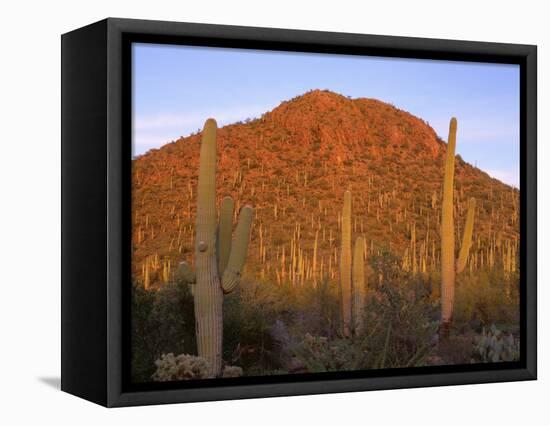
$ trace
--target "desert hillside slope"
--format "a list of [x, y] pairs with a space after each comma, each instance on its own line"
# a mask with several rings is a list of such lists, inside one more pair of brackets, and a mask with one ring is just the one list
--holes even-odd
[[[251, 204], [256, 209], [246, 270], [248, 276], [276, 281], [288, 279], [290, 268], [300, 268], [305, 283], [311, 276], [313, 246], [317, 235], [318, 247], [316, 265], [317, 272], [336, 277], [340, 233], [339, 226], [344, 190], [351, 190], [353, 197], [353, 236], [364, 235], [367, 242], [367, 255], [390, 251], [403, 260], [404, 267], [427, 273], [438, 269], [439, 247], [440, 198], [446, 145], [426, 122], [389, 104], [373, 99], [351, 99], [332, 92], [315, 90], [283, 103], [260, 118], [226, 126], [218, 130], [218, 150], [217, 201], [230, 194], [236, 201], [236, 207]], [[169, 279], [177, 264], [183, 260], [193, 262], [194, 226], [200, 135], [195, 133], [133, 159], [132, 223], [133, 227], [133, 279], [142, 283], [147, 268], [150, 285], [155, 286]], [[493, 178], [457, 157], [455, 176], [455, 212], [457, 231], [456, 245], [460, 245], [469, 197], [476, 197], [477, 205], [470, 262], [472, 268], [482, 268], [489, 262], [500, 262], [501, 256], [511, 252], [508, 247], [516, 247], [519, 235], [518, 213], [519, 191]], [[457, 146], [460, 150], [460, 116]]]

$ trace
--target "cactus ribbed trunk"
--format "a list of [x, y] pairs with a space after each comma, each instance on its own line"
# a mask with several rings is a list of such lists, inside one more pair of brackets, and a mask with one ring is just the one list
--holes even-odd
[[196, 235], [195, 252], [196, 284], [194, 290], [194, 299], [197, 345], [199, 355], [210, 362], [212, 376], [217, 376], [221, 370], [221, 360], [223, 329], [222, 312], [223, 294], [218, 273], [218, 265], [216, 253], [216, 230], [217, 226], [216, 203], [216, 122], [210, 119], [205, 123], [201, 145], [197, 197]]
[[462, 272], [467, 264], [472, 238], [476, 203], [474, 197], [469, 200], [468, 212], [458, 259], [455, 260], [455, 241], [453, 209], [455, 157], [457, 122], [456, 118], [452, 118], [450, 122], [448, 143], [446, 157], [443, 190], [441, 227], [441, 323], [440, 332], [443, 339], [448, 336], [453, 314], [456, 274]]
[[352, 260], [351, 245], [351, 195], [350, 191], [345, 191], [344, 196], [344, 205], [342, 213], [342, 232], [341, 243], [340, 266], [341, 305], [342, 309], [343, 334], [347, 337], [351, 336], [352, 322], [352, 285], [351, 264]]
[[364, 260], [365, 244], [364, 237], [360, 236], [356, 238], [353, 257], [353, 310], [354, 334], [361, 333], [363, 322], [363, 312], [365, 301], [365, 264]]
[[456, 136], [457, 123], [455, 118], [452, 118], [450, 124], [445, 166], [442, 206], [441, 233], [441, 306], [442, 314], [441, 316], [443, 328], [447, 328], [452, 318], [454, 298], [455, 282], [455, 239], [453, 213], [454, 177]]

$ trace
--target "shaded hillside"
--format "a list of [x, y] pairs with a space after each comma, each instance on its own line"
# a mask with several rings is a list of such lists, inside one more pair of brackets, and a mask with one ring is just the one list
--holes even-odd
[[[404, 268], [428, 273], [438, 269], [439, 244], [440, 196], [446, 145], [424, 121], [390, 105], [373, 99], [350, 99], [332, 92], [315, 90], [283, 103], [258, 119], [226, 126], [218, 130], [218, 155], [217, 198], [219, 203], [223, 196], [232, 194], [238, 207], [249, 203], [256, 208], [246, 272], [251, 276], [282, 282], [299, 269], [298, 282], [313, 281], [313, 246], [317, 235], [318, 245], [317, 273], [337, 278], [340, 215], [344, 190], [351, 189], [353, 197], [353, 236], [365, 235], [368, 254], [388, 250], [402, 258]], [[143, 281], [147, 269], [151, 286], [167, 280], [181, 260], [192, 262], [200, 134], [177, 140], [133, 160], [133, 276], [136, 281]], [[500, 263], [515, 256], [519, 230], [518, 216], [519, 192], [456, 157], [455, 210], [459, 246], [469, 197], [476, 197], [477, 203], [472, 251], [469, 264], [476, 269]], [[460, 116], [459, 121], [458, 144], [460, 148]]]

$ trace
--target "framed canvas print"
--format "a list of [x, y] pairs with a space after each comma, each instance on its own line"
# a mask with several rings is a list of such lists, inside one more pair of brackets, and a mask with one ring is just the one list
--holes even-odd
[[62, 36], [62, 389], [102, 405], [119, 406], [536, 379], [536, 46], [118, 19], [107, 19]]

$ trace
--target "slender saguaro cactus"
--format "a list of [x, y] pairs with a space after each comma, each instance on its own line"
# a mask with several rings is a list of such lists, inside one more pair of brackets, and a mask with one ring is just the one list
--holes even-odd
[[198, 355], [208, 360], [211, 368], [211, 376], [215, 377], [221, 374], [222, 358], [223, 319], [222, 314], [223, 295], [231, 292], [238, 285], [242, 269], [246, 259], [253, 213], [252, 207], [246, 206], [241, 209], [234, 239], [231, 241], [234, 201], [228, 196], [222, 200], [218, 225], [216, 210], [216, 138], [217, 126], [214, 119], [208, 119], [204, 126], [201, 145], [197, 198], [197, 207], [195, 253], [195, 274], [191, 271], [189, 265], [185, 263], [180, 264], [178, 274], [190, 282], [194, 301]]
[[442, 205], [441, 234], [441, 334], [445, 339], [448, 335], [453, 312], [456, 273], [460, 273], [466, 265], [471, 244], [475, 210], [475, 198], [470, 198], [467, 216], [459, 257], [455, 262], [455, 241], [453, 209], [455, 154], [457, 123], [456, 118], [452, 118], [450, 122], [445, 168]]
[[352, 278], [351, 265], [352, 261], [351, 244], [351, 209], [352, 200], [350, 191], [345, 191], [344, 196], [344, 204], [342, 214], [342, 220], [341, 229], [342, 233], [341, 238], [340, 271], [341, 301], [342, 312], [343, 332], [344, 336], [348, 337], [351, 335], [352, 323]]
[[363, 312], [365, 300], [365, 268], [364, 255], [366, 247], [364, 237], [358, 236], [355, 242], [353, 260], [353, 307], [354, 333], [356, 334], [362, 332], [363, 318]]
[[342, 317], [343, 333], [345, 337], [349, 337], [361, 331], [362, 319], [365, 300], [365, 264], [364, 255], [366, 247], [364, 238], [360, 235], [355, 242], [353, 257], [352, 258], [351, 229], [351, 221], [352, 199], [350, 191], [344, 192], [344, 205], [342, 213], [342, 233], [340, 263], [341, 308], [342, 312]]

